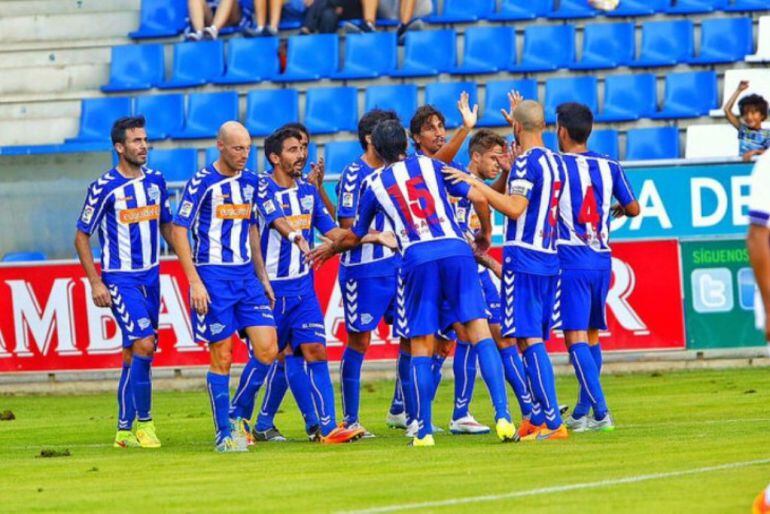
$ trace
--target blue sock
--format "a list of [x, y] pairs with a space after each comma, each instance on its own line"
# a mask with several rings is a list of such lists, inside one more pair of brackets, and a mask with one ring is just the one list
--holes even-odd
[[131, 386], [130, 375], [130, 365], [123, 364], [117, 391], [117, 397], [119, 410], [118, 417], [118, 430], [131, 430], [133, 422], [136, 416], [135, 399], [133, 390]]
[[415, 391], [416, 405], [417, 408], [416, 417], [419, 426], [418, 437], [422, 438], [432, 433], [432, 402], [435, 382], [432, 367], [432, 357], [411, 357], [412, 377], [412, 387]]
[[437, 354], [432, 357], [432, 368], [434, 388], [433, 391], [433, 398], [435, 398], [437, 391], [442, 379], [442, 370], [444, 362], [447, 357]]
[[292, 355], [285, 357], [286, 379], [305, 422], [306, 433], [312, 428], [320, 426], [317, 412], [312, 398], [310, 381], [305, 365], [304, 358]]
[[320, 420], [321, 430], [324, 436], [332, 432], [336, 427], [336, 418], [333, 388], [327, 361], [307, 362], [308, 373], [310, 380], [311, 390], [316, 409]]
[[389, 410], [390, 414], [397, 415], [405, 412], [404, 395], [401, 380], [398, 372], [402, 359], [400, 353], [397, 359], [397, 370], [392, 401]]
[[[581, 384], [579, 387], [578, 401], [571, 415], [575, 418], [580, 418], [585, 416], [588, 414], [591, 407], [591, 401], [588, 393]], [[590, 352], [596, 365], [597, 371], [600, 373], [602, 365], [602, 353], [600, 344], [589, 345]], [[570, 356], [570, 360], [572, 363], [572, 356]]]
[[579, 342], [570, 346], [569, 351], [572, 363], [575, 369], [576, 376], [582, 388], [586, 393], [593, 409], [596, 419], [603, 419], [607, 413], [607, 406], [599, 378], [599, 374], [592, 354], [586, 342]]
[[474, 346], [477, 353], [482, 376], [486, 384], [490, 394], [495, 411], [495, 419], [498, 420], [502, 418], [511, 421], [506, 392], [503, 368], [499, 352], [494, 341], [488, 338], [481, 341]]
[[[265, 392], [262, 404], [257, 419], [256, 426], [256, 430], [263, 431], [270, 429], [274, 424], [274, 419], [279, 409], [288, 388], [285, 367], [280, 361], [276, 360], [270, 368], [267, 376], [265, 380]], [[254, 399], [255, 393], [252, 397]]]
[[347, 346], [344, 351], [340, 365], [341, 384], [342, 394], [342, 401], [344, 420], [347, 424], [352, 424], [358, 421], [359, 414], [360, 396], [361, 370], [364, 358], [363, 354]]
[[530, 376], [531, 373], [528, 367], [526, 359], [521, 359], [526, 376], [526, 380], [529, 393], [532, 400], [532, 410], [530, 416], [530, 422], [537, 426], [542, 426], [545, 422], [545, 416], [543, 410], [534, 393]]
[[209, 371], [207, 374], [207, 387], [214, 419], [217, 444], [223, 439], [231, 436], [229, 420], [229, 384], [230, 376], [218, 374]]
[[240, 379], [239, 384], [228, 411], [228, 416], [233, 419], [240, 417], [246, 419], [250, 419], [253, 412], [256, 394], [263, 383], [267, 375], [271, 369], [271, 365], [264, 364], [260, 362], [252, 356], [245, 367]]
[[135, 407], [138, 421], [148, 421], [152, 419], [150, 411], [151, 409], [152, 387], [151, 378], [151, 364], [154, 358], [135, 355], [133, 355], [130, 370], [130, 385], [133, 390]]
[[452, 420], [460, 419], [468, 415], [469, 404], [472, 398], [477, 371], [477, 353], [474, 347], [467, 342], [457, 341], [453, 363], [453, 367], [455, 387], [455, 402]]
[[557, 429], [562, 423], [555, 391], [555, 384], [552, 365], [543, 343], [538, 343], [526, 349], [523, 356], [527, 362], [527, 370], [529, 375], [532, 391], [543, 409], [546, 424], [549, 429]]
[[511, 386], [518, 401], [523, 419], [532, 415], [532, 399], [526, 379], [524, 367], [517, 346], [500, 349], [501, 357], [503, 364], [506, 380]]
[[401, 384], [401, 388], [406, 416], [407, 425], [417, 418], [417, 399], [413, 382], [411, 370], [411, 355], [400, 351], [398, 366], [398, 373]]

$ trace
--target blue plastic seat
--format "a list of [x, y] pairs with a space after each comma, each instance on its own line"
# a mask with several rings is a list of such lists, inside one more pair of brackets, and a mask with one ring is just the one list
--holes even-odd
[[709, 19], [704, 20], [701, 25], [701, 39], [700, 52], [698, 56], [689, 60], [690, 64], [710, 64], [743, 61], [745, 57], [753, 52], [752, 25], [751, 17], [741, 18]]
[[457, 103], [463, 90], [469, 94], [469, 102], [471, 107], [477, 103], [477, 87], [475, 83], [471, 82], [451, 82], [443, 83], [440, 82], [436, 83], [428, 83], [425, 89], [425, 103], [433, 106], [441, 112], [445, 118], [445, 127], [452, 128], [459, 126], [462, 122], [462, 118], [457, 108]]
[[324, 148], [325, 160], [325, 169], [327, 175], [336, 175], [341, 174], [343, 170], [346, 166], [360, 157], [364, 152], [358, 140], [353, 141], [335, 141], [327, 143]]
[[173, 51], [173, 60], [171, 78], [164, 82], [157, 84], [158, 88], [164, 89], [194, 87], [203, 85], [223, 75], [225, 70], [224, 57], [224, 44], [222, 40], [213, 41], [185, 42], [175, 44]]
[[631, 121], [652, 116], [657, 110], [656, 76], [653, 74], [641, 73], [626, 75], [610, 75], [606, 77], [605, 82], [604, 104], [601, 113], [596, 116], [596, 120], [602, 122], [610, 122]]
[[110, 140], [110, 133], [113, 123], [120, 117], [130, 116], [133, 112], [133, 103], [131, 97], [110, 97], [104, 98], [83, 99], [81, 103], [80, 125], [78, 135], [74, 138], [67, 139], [66, 143], [77, 143]]
[[357, 105], [357, 89], [352, 87], [327, 87], [309, 89], [306, 96], [305, 125], [312, 134], [326, 134], [344, 131], [356, 131], [358, 122]]
[[338, 72], [332, 74], [333, 79], [350, 79], [373, 78], [383, 75], [387, 75], [397, 68], [397, 37], [395, 32], [387, 32], [382, 31], [362, 34], [351, 34], [346, 37], [345, 50], [345, 59], [342, 69]]
[[179, 148], [175, 149], [152, 149], [148, 156], [148, 167], [154, 170], [161, 172], [167, 182], [185, 182], [195, 174], [198, 170], [198, 150], [194, 148]]
[[246, 118], [245, 125], [252, 136], [262, 137], [270, 134], [279, 127], [287, 123], [297, 121], [299, 117], [299, 100], [298, 93], [295, 89], [260, 90], [251, 90], [247, 96]]
[[139, 29], [128, 34], [132, 39], [156, 38], [174, 36], [179, 34], [183, 31], [187, 24], [186, 20], [188, 12], [186, 0], [143, 0], [141, 4], [140, 15], [140, 25]]
[[149, 44], [145, 45], [130, 44], [111, 47], [110, 78], [109, 83], [101, 87], [102, 91], [111, 92], [138, 90], [147, 90], [163, 80], [164, 74], [164, 54], [162, 45]]
[[604, 13], [605, 16], [612, 17], [620, 17], [647, 16], [664, 11], [670, 4], [672, 0], [622, 0], [616, 9]]
[[457, 153], [453, 161], [455, 163], [459, 165], [464, 168], [467, 168], [468, 164], [470, 163], [471, 157], [469, 153], [469, 149], [470, 137], [466, 137], [463, 141], [460, 148]]
[[553, 19], [568, 19], [589, 18], [597, 15], [598, 11], [592, 8], [586, 0], [560, 0], [558, 8], [547, 14], [547, 17]]
[[[496, 73], [509, 68], [516, 64], [516, 51], [515, 28], [506, 26], [498, 27], [472, 27], [465, 30], [464, 48], [462, 64], [455, 68], [451, 73], [458, 74], [481, 74]], [[494, 47], [493, 53], [489, 50]]]
[[279, 82], [312, 81], [331, 77], [338, 69], [339, 51], [337, 34], [316, 34], [310, 35], [292, 36], [288, 38], [287, 61], [285, 72], [273, 78], [273, 80]]
[[666, 10], [666, 14], [699, 14], [710, 13], [721, 8], [726, 4], [725, 0], [677, 0], [676, 2], [671, 4]]
[[16, 252], [9, 252], [3, 255], [2, 262], [18, 262], [39, 261], [43, 261], [47, 259], [45, 253], [38, 251], [20, 251]]
[[429, 23], [439, 24], [446, 23], [470, 23], [485, 19], [495, 11], [495, 0], [444, 0], [442, 12], [431, 15], [424, 19]]
[[552, 123], [556, 121], [556, 109], [560, 104], [568, 102], [578, 102], [587, 105], [595, 114], [598, 110], [598, 102], [597, 79], [592, 76], [584, 76], [582, 77], [558, 78], [550, 79], [546, 81], [546, 90], [544, 106], [546, 123]]
[[485, 91], [486, 91], [484, 108], [481, 116], [477, 123], [479, 127], [506, 126], [507, 122], [501, 113], [501, 109], [510, 110], [510, 102], [508, 96], [509, 91], [518, 91], [525, 99], [532, 100], [538, 100], [537, 89], [537, 81], [533, 79], [521, 79], [519, 80], [508, 80], [490, 81], [485, 84]]
[[272, 79], [279, 74], [279, 60], [278, 56], [279, 40], [274, 37], [265, 37], [249, 39], [238, 38], [230, 39], [227, 48], [226, 72], [222, 75], [210, 80], [216, 84], [239, 84], [254, 83]]
[[553, 4], [553, 0], [532, 0], [525, 2], [518, 0], [502, 0], [499, 10], [487, 16], [487, 19], [491, 21], [516, 21], [531, 20], [544, 16], [551, 11]]
[[393, 71], [390, 75], [396, 77], [407, 77], [430, 76], [451, 72], [456, 67], [456, 46], [455, 42], [456, 34], [453, 29], [442, 30], [407, 31], [405, 39], [404, 59], [401, 68]]
[[694, 49], [693, 34], [693, 23], [688, 20], [645, 22], [642, 26], [642, 40], [639, 58], [628, 64], [633, 67], [647, 67], [672, 66], [678, 63], [689, 61], [693, 56]]
[[573, 25], [531, 25], [526, 27], [523, 52], [519, 64], [511, 67], [510, 71], [519, 72], [551, 71], [561, 68], [565, 68], [571, 65], [575, 60], [575, 34]]
[[768, 5], [766, 0], [732, 0], [727, 2], [722, 6], [722, 10], [729, 12], [739, 12], [762, 11], [768, 9]]
[[675, 73], [666, 75], [665, 95], [663, 103], [663, 109], [659, 112], [652, 114], [651, 119], [667, 119], [690, 118], [707, 116], [710, 110], [717, 107], [717, 77], [715, 72], [710, 71]]
[[153, 140], [160, 140], [168, 138], [170, 134], [181, 130], [184, 126], [185, 114], [185, 99], [183, 94], [169, 94], [167, 95], [141, 95], [136, 98], [135, 113], [144, 115], [146, 119], [146, 128], [148, 139]]
[[405, 84], [401, 85], [393, 85], [371, 86], [366, 88], [365, 97], [365, 113], [375, 108], [395, 111], [404, 125], [408, 124], [410, 119], [413, 115], [417, 108], [417, 98], [418, 90], [416, 84]]
[[189, 95], [187, 112], [184, 129], [173, 132], [169, 135], [175, 139], [195, 139], [215, 137], [220, 126], [227, 121], [238, 120], [238, 96], [236, 92], [222, 92], [218, 93], [194, 93]]
[[619, 149], [618, 132], [615, 130], [608, 129], [606, 130], [594, 130], [589, 137], [587, 144], [589, 150], [605, 155], [614, 160], [619, 160]]
[[[245, 168], [254, 172], [258, 172], [257, 166], [258, 160], [258, 156], [261, 151], [252, 145]], [[206, 149], [204, 159], [204, 166], [207, 166], [215, 161], [219, 158], [219, 150], [215, 147], [210, 147]]]
[[634, 23], [614, 23], [586, 24], [583, 35], [583, 50], [581, 60], [572, 64], [569, 68], [591, 70], [615, 68], [628, 63], [634, 59], [635, 52]]
[[675, 159], [679, 158], [679, 135], [677, 127], [658, 127], [652, 128], [631, 129], [627, 133], [627, 147], [625, 161], [664, 159]]

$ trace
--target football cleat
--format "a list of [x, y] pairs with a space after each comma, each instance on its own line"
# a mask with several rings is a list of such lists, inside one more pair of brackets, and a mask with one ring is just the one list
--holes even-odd
[[554, 440], [567, 439], [569, 436], [566, 426], [563, 424], [555, 429], [550, 429], [546, 427], [541, 428], [536, 432], [521, 438], [522, 441], [533, 441]]
[[256, 426], [252, 432], [253, 440], [256, 442], [284, 442], [287, 440], [274, 425], [266, 430], [262, 431], [256, 430]]
[[362, 429], [364, 432], [362, 438], [375, 438], [376, 436], [372, 433], [370, 432], [361, 425], [360, 422], [356, 422], [348, 425], [348, 424], [343, 422], [341, 425], [342, 426], [349, 429]]
[[321, 429], [319, 425], [314, 425], [308, 429], [308, 438], [310, 442], [320, 442], [322, 435]]
[[529, 418], [523, 418], [520, 427], [519, 425], [518, 433], [521, 438], [536, 432], [541, 428], [545, 428], [545, 425], [539, 426], [533, 424]]
[[136, 448], [140, 447], [140, 444], [133, 432], [129, 430], [118, 430], [116, 434], [113, 446], [123, 448]]
[[248, 446], [255, 444], [250, 433], [248, 425], [244, 419], [240, 418], [230, 419], [231, 436], [239, 445]]
[[417, 420], [413, 420], [406, 429], [405, 436], [411, 438], [416, 437], [419, 429], [419, 426]]
[[516, 430], [514, 423], [505, 419], [506, 418], [499, 418], [496, 423], [496, 432], [499, 439], [503, 442], [519, 442], [519, 435]]
[[142, 448], [161, 448], [161, 443], [156, 433], [154, 424], [152, 420], [147, 421], [138, 421], [137, 424], [136, 437], [139, 443]]
[[408, 446], [413, 447], [430, 447], [435, 446], [435, 442], [433, 437], [430, 433], [423, 437], [424, 438], [414, 437], [408, 444]]
[[569, 405], [564, 404], [560, 404], [559, 407], [560, 415], [562, 415], [567, 414], [565, 413], [569, 411]]
[[229, 453], [246, 452], [249, 450], [244, 446], [237, 443], [233, 438], [228, 436], [223, 438], [216, 444], [215, 451], [219, 453]]
[[481, 434], [486, 434], [490, 432], [490, 428], [489, 427], [478, 422], [472, 415], [469, 414], [456, 420], [452, 420], [449, 425], [450, 432], [457, 435], [466, 434], [476, 435]]
[[583, 416], [579, 418], [575, 418], [571, 415], [565, 419], [565, 424], [568, 429], [576, 433], [588, 431], [588, 416]]
[[349, 428], [337, 427], [325, 436], [321, 435], [320, 440], [321, 444], [340, 444], [354, 441], [361, 438], [364, 434], [364, 428]]
[[614, 421], [611, 415], [608, 411], [602, 420], [596, 420], [592, 415], [587, 421], [587, 431], [611, 431], [615, 429]]
[[407, 429], [406, 416], [405, 411], [398, 414], [394, 414], [388, 411], [385, 422], [388, 427], [396, 429]]

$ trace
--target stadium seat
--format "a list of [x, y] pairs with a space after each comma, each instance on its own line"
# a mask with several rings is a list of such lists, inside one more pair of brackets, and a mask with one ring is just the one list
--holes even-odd
[[678, 0], [672, 3], [666, 10], [666, 14], [701, 14], [710, 13], [717, 9], [721, 9], [725, 4], [725, 0]]
[[605, 16], [614, 17], [648, 16], [659, 12], [663, 12], [670, 4], [672, 0], [622, 0], [616, 9], [604, 13]]
[[[464, 49], [462, 63], [453, 70], [452, 74], [481, 74], [496, 73], [509, 68], [516, 63], [516, 46], [515, 31], [513, 27], [503, 26], [505, 27], [473, 27], [466, 29], [464, 36]], [[494, 48], [495, 52], [490, 52], [490, 48]]]
[[441, 13], [435, 13], [423, 19], [429, 23], [437, 24], [450, 23], [472, 23], [486, 18], [494, 12], [496, 3], [495, 0], [444, 0], [443, 5], [443, 9]]
[[462, 123], [462, 118], [457, 108], [457, 103], [463, 90], [469, 94], [469, 102], [471, 107], [477, 103], [477, 87], [475, 83], [471, 82], [453, 82], [443, 83], [439, 82], [437, 83], [428, 83], [425, 89], [425, 103], [433, 106], [439, 110], [445, 117], [445, 126], [448, 128], [454, 128], [458, 126]]
[[752, 28], [752, 18], [740, 18], [710, 19], [704, 20], [701, 25], [701, 39], [700, 52], [698, 56], [689, 60], [690, 64], [706, 64], [727, 63], [741, 61], [753, 51]]
[[298, 92], [293, 89], [260, 89], [248, 91], [245, 125], [252, 136], [259, 137], [267, 136], [280, 126], [299, 119], [299, 99]]
[[727, 12], [739, 12], [760, 11], [768, 10], [768, 4], [766, 0], [729, 0], [720, 8]]
[[451, 72], [456, 66], [456, 46], [455, 42], [456, 34], [454, 30], [425, 30], [421, 31], [407, 31], [405, 39], [404, 59], [401, 68], [393, 71], [390, 75], [396, 77], [408, 77], [431, 76]]
[[558, 138], [556, 133], [552, 131], [547, 131], [543, 133], [543, 140], [545, 147], [555, 152], [559, 152]]
[[132, 44], [128, 45], [115, 46], [111, 47], [110, 82], [100, 88], [105, 92], [112, 92], [150, 89], [156, 84], [164, 80], [164, 53], [162, 45], [151, 44], [143, 45]]
[[287, 62], [284, 73], [273, 78], [277, 82], [312, 81], [330, 77], [338, 70], [339, 51], [338, 44], [338, 36], [334, 34], [315, 34], [307, 35], [290, 36], [288, 39]]
[[43, 261], [47, 259], [45, 253], [38, 251], [20, 251], [16, 252], [9, 252], [3, 255], [2, 262], [18, 262], [39, 261]]
[[566, 68], [575, 61], [575, 31], [572, 25], [528, 25], [525, 30], [523, 53], [519, 64], [511, 67], [510, 71], [517, 72], [552, 71], [561, 68]]
[[131, 97], [109, 97], [107, 98], [99, 98], [85, 99], [81, 101], [80, 125], [78, 135], [74, 138], [67, 139], [66, 143], [81, 143], [99, 141], [109, 141], [111, 128], [115, 120], [121, 117], [130, 116], [133, 112], [133, 103]]
[[665, 95], [663, 103], [663, 109], [659, 112], [652, 114], [651, 119], [668, 119], [691, 118], [708, 115], [711, 109], [715, 108], [717, 104], [717, 77], [715, 72], [711, 71], [674, 73], [666, 75]]
[[568, 19], [589, 18], [597, 15], [598, 11], [589, 6], [588, 2], [584, 0], [560, 0], [557, 8], [546, 15], [548, 18], [555, 19]]
[[238, 96], [236, 92], [208, 93], [194, 93], [189, 95], [187, 112], [184, 129], [173, 132], [169, 135], [175, 139], [194, 139], [215, 137], [219, 128], [224, 122], [238, 119]]
[[[710, 116], [723, 117], [724, 113], [721, 106], [725, 105], [727, 101], [736, 89], [740, 81], [745, 80], [749, 82], [749, 88], [741, 93], [738, 99], [749, 94], [758, 94], [767, 96], [770, 91], [770, 69], [756, 68], [733, 69], [725, 71], [723, 86], [723, 100], [719, 106], [710, 112]], [[734, 114], [739, 115], [737, 100], [733, 109]]]
[[491, 21], [518, 21], [531, 20], [544, 16], [551, 11], [553, 4], [553, 0], [531, 0], [527, 2], [521, 2], [521, 0], [502, 0], [499, 10], [488, 15], [487, 19]]
[[481, 127], [502, 126], [508, 125], [501, 112], [501, 109], [510, 110], [510, 102], [508, 98], [509, 91], [517, 91], [522, 95], [524, 99], [534, 100], [538, 100], [537, 89], [537, 81], [533, 79], [521, 79], [519, 80], [508, 80], [490, 81], [485, 84], [485, 102], [481, 117], [478, 121], [477, 125]]
[[128, 34], [133, 39], [159, 38], [179, 35], [186, 28], [187, 8], [187, 0], [144, 0], [141, 2], [140, 17], [140, 25], [139, 29]]
[[635, 51], [634, 24], [630, 23], [607, 23], [585, 24], [583, 36], [583, 48], [581, 60], [570, 65], [570, 69], [591, 70], [615, 68], [628, 63], [634, 59]]
[[418, 90], [416, 84], [405, 84], [401, 85], [393, 85], [371, 86], [366, 88], [365, 97], [365, 113], [375, 108], [395, 111], [404, 125], [408, 124], [411, 117], [417, 109], [417, 98]]
[[589, 137], [587, 144], [589, 150], [609, 157], [614, 160], [619, 160], [619, 151], [618, 132], [615, 130], [608, 129], [606, 130], [594, 130]]
[[762, 16], [759, 20], [757, 35], [757, 50], [754, 54], [747, 56], [745, 60], [748, 62], [763, 62], [770, 61], [770, 16]]
[[183, 88], [203, 85], [223, 75], [225, 70], [224, 57], [224, 44], [222, 40], [214, 41], [182, 42], [174, 45], [173, 54], [172, 74], [170, 79], [156, 85], [160, 89]]
[[658, 127], [654, 128], [648, 128], [632, 129], [627, 132], [627, 146], [626, 155], [624, 160], [629, 161], [645, 160], [668, 159], [675, 159], [679, 158], [679, 135], [677, 127]]
[[470, 161], [469, 149], [470, 137], [466, 137], [463, 141], [460, 148], [457, 153], [453, 161], [455, 163], [466, 169]]
[[[256, 147], [252, 146], [249, 155], [245, 168], [254, 172], [258, 172], [257, 166], [258, 160], [258, 156], [262, 151]], [[206, 149], [204, 159], [204, 166], [207, 166], [217, 160], [219, 156], [219, 150], [215, 147], [210, 147]]]
[[345, 40], [345, 60], [341, 70], [332, 74], [333, 79], [352, 79], [375, 78], [383, 75], [387, 75], [397, 68], [397, 37], [395, 32], [387, 32], [382, 31], [378, 32], [348, 35]]
[[326, 175], [337, 175], [341, 174], [344, 168], [363, 154], [363, 151], [359, 141], [334, 141], [326, 143], [324, 148], [325, 162]]
[[728, 123], [724, 123], [713, 125], [691, 125], [687, 127], [686, 136], [685, 159], [722, 158], [734, 158], [739, 156], [739, 142], [736, 129]]
[[235, 38], [229, 40], [227, 48], [226, 74], [211, 79], [213, 83], [222, 85], [227, 84], [239, 84], [254, 83], [272, 79], [280, 73], [278, 55], [279, 41], [276, 37], [252, 38], [251, 39]]
[[580, 77], [560, 78], [549, 79], [546, 82], [544, 107], [546, 123], [554, 123], [556, 120], [556, 108], [561, 104], [567, 102], [578, 102], [587, 105], [595, 114], [598, 110], [598, 102], [597, 79], [592, 76], [584, 76]]
[[198, 150], [194, 148], [179, 148], [175, 149], [152, 149], [148, 155], [148, 167], [161, 172], [167, 182], [182, 182], [186, 181], [194, 175], [198, 170]]
[[610, 122], [631, 121], [649, 117], [657, 111], [656, 75], [645, 73], [643, 74], [617, 75], [608, 75], [605, 80], [604, 106], [600, 113], [596, 116], [596, 120], [602, 122]]
[[141, 95], [136, 98], [135, 113], [144, 115], [146, 119], [146, 127], [147, 135], [149, 140], [162, 140], [168, 138], [171, 133], [180, 131], [184, 127], [185, 113], [185, 99], [183, 94], [168, 94], [166, 95]]
[[352, 87], [326, 87], [308, 89], [306, 97], [305, 124], [311, 134], [329, 134], [342, 131], [356, 131], [358, 122], [357, 105], [357, 89]]
[[677, 20], [673, 21], [665, 21], [645, 22], [642, 26], [642, 37], [641, 50], [638, 59], [628, 64], [633, 67], [647, 67], [672, 66], [678, 63], [689, 61], [693, 56], [693, 23], [688, 20]]

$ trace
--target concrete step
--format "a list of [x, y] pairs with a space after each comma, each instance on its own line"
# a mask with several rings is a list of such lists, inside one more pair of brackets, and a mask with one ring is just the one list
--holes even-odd
[[60, 118], [20, 119], [11, 124], [7, 123], [0, 124], [0, 146], [45, 144], [61, 142], [66, 138], [76, 136], [78, 129], [78, 117], [62, 117]]
[[3, 16], [0, 20], [0, 43], [4, 45], [8, 43], [40, 41], [71, 40], [123, 37], [139, 25], [139, 15], [138, 11], [129, 10], [88, 13], [50, 14], [11, 16]]
[[10, 51], [0, 52], [0, 70], [11, 68], [40, 68], [70, 65], [95, 64], [110, 64], [110, 46], [101, 46], [72, 49], [49, 49]]
[[102, 84], [108, 83], [109, 75], [109, 64], [81, 64], [50, 66], [31, 70], [27, 68], [14, 68], [4, 69], [0, 75], [0, 95], [23, 93], [28, 94], [36, 94], [55, 93], [68, 90], [78, 91], [96, 89]]
[[46, 14], [96, 13], [101, 12], [124, 11], [139, 11], [141, 4], [141, 0], [2, 0], [0, 4], [0, 11], [5, 16], [22, 16]]
[[69, 99], [65, 100], [60, 100], [40, 102], [28, 102], [8, 103], [0, 104], [0, 124], [10, 124], [16, 121], [28, 119], [67, 118], [78, 118], [80, 114], [80, 99]]

